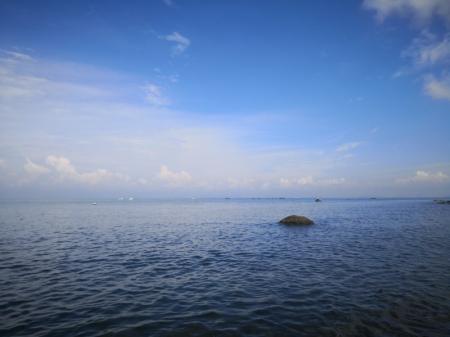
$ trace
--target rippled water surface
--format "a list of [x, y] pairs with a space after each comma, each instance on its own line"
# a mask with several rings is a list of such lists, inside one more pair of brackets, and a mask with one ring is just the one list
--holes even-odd
[[[217, 200], [104, 202], [94, 206], [87, 203], [4, 203], [0, 205], [0, 336], [450, 336], [450, 206], [434, 204], [429, 200], [333, 200], [316, 203], [304, 200], [233, 200]], [[311, 227], [286, 227], [276, 222], [288, 214], [304, 214], [317, 222]]]

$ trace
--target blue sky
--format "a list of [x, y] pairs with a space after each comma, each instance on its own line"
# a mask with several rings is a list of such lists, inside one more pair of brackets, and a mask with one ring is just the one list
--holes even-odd
[[1, 197], [104, 196], [134, 195], [139, 197], [180, 196], [334, 196], [338, 197], [377, 196], [450, 196], [450, 4], [447, 0], [298, 1], [156, 1], [1, 1], [0, 8], [0, 191]]

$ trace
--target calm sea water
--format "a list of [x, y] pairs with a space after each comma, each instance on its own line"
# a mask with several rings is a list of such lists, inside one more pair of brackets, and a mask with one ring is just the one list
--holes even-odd
[[[85, 203], [4, 203], [0, 205], [0, 336], [450, 336], [450, 206], [434, 204], [429, 200], [335, 200], [316, 203], [304, 200], [231, 200], [100, 202], [95, 206]], [[302, 214], [315, 219], [316, 225], [309, 227], [286, 227], [276, 222], [288, 214]]]

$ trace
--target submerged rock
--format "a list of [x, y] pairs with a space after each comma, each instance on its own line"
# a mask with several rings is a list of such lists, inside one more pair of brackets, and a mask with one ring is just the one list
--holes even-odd
[[279, 221], [279, 223], [287, 225], [311, 225], [315, 223], [310, 219], [304, 216], [292, 215], [290, 215]]

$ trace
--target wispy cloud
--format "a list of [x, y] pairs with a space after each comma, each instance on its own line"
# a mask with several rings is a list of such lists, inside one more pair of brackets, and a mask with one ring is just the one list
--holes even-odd
[[423, 86], [425, 94], [435, 99], [441, 99], [450, 100], [450, 79], [446, 71], [447, 66], [450, 65], [450, 34], [445, 35], [443, 38], [439, 38], [428, 30], [424, 30], [403, 53], [403, 56], [410, 58], [413, 64], [413, 69], [418, 72], [425, 72]]
[[346, 152], [354, 149], [358, 147], [363, 143], [359, 142], [348, 142], [350, 143], [346, 143], [342, 144], [336, 148], [336, 151], [339, 152]]
[[189, 39], [176, 31], [168, 35], [163, 36], [163, 38], [167, 41], [172, 42], [176, 45], [172, 48], [172, 55], [176, 56], [181, 54], [184, 53], [191, 43], [190, 39]]
[[401, 54], [405, 57], [411, 58], [415, 66], [421, 68], [433, 66], [440, 63], [449, 63], [450, 59], [450, 34], [445, 35], [443, 38], [439, 39], [437, 35], [432, 33], [428, 30], [423, 30], [418, 37], [415, 38], [410, 46]]
[[[63, 65], [51, 64], [44, 62], [40, 62], [30, 56], [13, 52], [5, 51], [0, 59], [0, 97], [4, 99], [48, 99], [49, 97], [58, 98], [66, 98], [70, 97], [75, 101], [81, 96], [89, 99], [102, 97], [105, 98], [113, 94], [105, 87], [101, 88], [91, 84], [81, 83], [76, 78], [75, 73], [72, 79], [68, 80], [62, 80], [60, 74], [71, 68], [60, 69]], [[84, 71], [88, 72], [93, 70], [86, 67], [83, 69], [79, 66], [78, 69], [73, 69], [74, 73], [78, 71], [78, 76], [82, 76], [81, 72]]]
[[[205, 118], [204, 114], [176, 111], [171, 108], [165, 92], [150, 79], [147, 87], [141, 78], [134, 78], [102, 69], [73, 63], [61, 63], [35, 58], [31, 60], [4, 54], [0, 59], [0, 92], [14, 93], [2, 97], [0, 107], [0, 156], [5, 164], [0, 177], [0, 194], [19, 185], [27, 187], [27, 191], [39, 191], [49, 187], [62, 194], [70, 187], [82, 193], [92, 193], [115, 190], [120, 192], [126, 189], [148, 196], [201, 194], [206, 195], [219, 195], [228, 194], [253, 195], [283, 193], [292, 195], [343, 194], [352, 186], [358, 167], [344, 158], [361, 142], [343, 143], [338, 149], [312, 145], [306, 142], [300, 145], [284, 144], [275, 146], [265, 143], [263, 138], [278, 128], [283, 130], [288, 123], [285, 119], [261, 118], [262, 114]], [[264, 134], [252, 133], [256, 125], [266, 130]], [[370, 173], [364, 172], [363, 183], [370, 180]], [[386, 180], [390, 184], [396, 177], [390, 176]], [[144, 102], [145, 96], [151, 104]], [[143, 94], [137, 98], [136, 93]]]
[[146, 93], [146, 100], [151, 104], [157, 106], [163, 106], [168, 105], [170, 104], [170, 100], [166, 97], [164, 96], [160, 87], [154, 84], [151, 84], [151, 83], [144, 86], [144, 89]]
[[31, 61], [34, 59], [30, 55], [23, 53], [15, 51], [7, 50], [2, 50], [3, 53], [9, 56], [9, 60], [12, 61], [16, 60], [17, 61]]
[[163, 0], [163, 2], [166, 6], [171, 7], [175, 7], [175, 2], [172, 0]]
[[436, 172], [430, 172], [422, 170], [417, 170], [415, 174], [415, 175], [409, 177], [396, 179], [398, 183], [439, 183], [448, 182], [450, 177], [446, 174], [440, 171]]
[[[381, 21], [392, 15], [397, 15], [404, 16], [408, 18], [412, 17], [415, 22], [419, 23], [420, 31], [419, 35], [413, 40], [409, 47], [402, 52], [401, 56], [410, 60], [408, 64], [402, 67], [392, 77], [397, 78], [401, 76], [415, 74], [419, 73], [424, 79], [423, 89], [426, 94], [435, 99], [444, 99], [449, 100], [448, 66], [450, 65], [450, 33], [448, 29], [450, 25], [450, 1], [446, 0], [365, 0], [362, 7], [375, 11], [377, 18]], [[433, 33], [432, 29], [437, 27], [431, 20], [436, 17], [444, 20], [444, 33]]]
[[450, 22], [450, 2], [447, 0], [364, 0], [363, 5], [366, 9], [374, 10], [376, 12], [376, 16], [379, 21], [384, 21], [389, 15], [413, 16], [418, 24], [425, 24], [434, 16], [438, 16], [449, 22]]
[[289, 178], [280, 178], [279, 183], [281, 187], [288, 188], [306, 186], [321, 186], [323, 187], [335, 185], [340, 185], [346, 183], [346, 178], [315, 178], [312, 176], [303, 176], [305, 177], [287, 179]]

